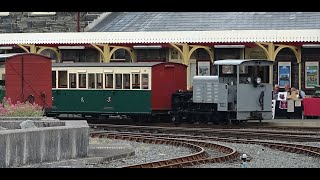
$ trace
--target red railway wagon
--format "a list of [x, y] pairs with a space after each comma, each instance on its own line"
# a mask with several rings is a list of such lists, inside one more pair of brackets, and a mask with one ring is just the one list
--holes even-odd
[[152, 67], [152, 95], [151, 93], [152, 104], [151, 106], [153, 111], [164, 111], [171, 110], [171, 104], [172, 94], [176, 92], [178, 90], [186, 90], [187, 84], [186, 74], [187, 66], [182, 64], [176, 63], [172, 63], [166, 62], [168, 63], [160, 63]]
[[52, 67], [51, 59], [45, 56], [37, 54], [29, 53], [20, 53], [16, 54], [4, 54], [0, 56], [1, 59], [5, 61], [5, 98], [11, 98], [12, 103], [29, 101], [31, 103], [35, 103], [47, 109], [52, 107], [52, 75], [51, 71]]

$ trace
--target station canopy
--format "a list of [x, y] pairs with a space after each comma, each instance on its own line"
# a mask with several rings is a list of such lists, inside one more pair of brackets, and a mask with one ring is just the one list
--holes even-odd
[[288, 43], [293, 42], [316, 43], [320, 42], [320, 29], [306, 29], [302, 30], [236, 30], [214, 31], [164, 31], [142, 32], [78, 32], [74, 33], [70, 32], [66, 33], [10, 33], [0, 34], [0, 45], [27, 44], [76, 44], [107, 43], [111, 44], [124, 43], [128, 44], [147, 43], [246, 43], [263, 42]]

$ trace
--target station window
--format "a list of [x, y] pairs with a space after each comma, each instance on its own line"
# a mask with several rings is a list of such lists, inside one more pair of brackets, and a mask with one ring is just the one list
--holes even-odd
[[100, 89], [104, 88], [103, 87], [103, 84], [102, 86], [103, 82], [102, 80], [103, 78], [103, 74], [101, 73], [97, 73], [96, 76], [97, 87], [95, 88]]
[[132, 74], [132, 89], [140, 89], [140, 74]]
[[52, 71], [52, 88], [56, 88], [56, 71]]
[[118, 89], [122, 89], [122, 74], [115, 74], [116, 81], [114, 82], [116, 83], [115, 88]]
[[86, 74], [79, 74], [79, 88], [86, 88]]
[[76, 73], [69, 73], [69, 88], [76, 88]]
[[142, 74], [142, 89], [149, 89], [149, 81], [148, 74]]
[[130, 74], [123, 74], [123, 89], [130, 89]]
[[89, 75], [88, 73], [88, 87], [91, 89], [95, 89], [96, 85], [95, 78], [95, 74], [90, 73]]
[[67, 88], [67, 71], [58, 71], [58, 88]]
[[113, 88], [113, 74], [105, 74], [105, 88]]

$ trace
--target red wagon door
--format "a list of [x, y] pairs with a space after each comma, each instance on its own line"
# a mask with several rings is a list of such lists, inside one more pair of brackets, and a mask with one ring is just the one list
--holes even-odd
[[174, 63], [166, 62], [168, 63], [163, 63], [156, 65], [152, 67], [152, 110], [155, 111], [166, 111], [171, 109], [171, 102], [172, 94], [176, 92], [178, 90], [186, 90], [187, 83], [186, 85], [187, 78], [186, 73], [187, 66], [178, 63]]
[[19, 54], [8, 57], [5, 62], [5, 74], [6, 98], [10, 98], [13, 103], [16, 103], [17, 101], [22, 102], [28, 101], [32, 103], [35, 103], [46, 108], [52, 108], [52, 66], [51, 59], [45, 56], [40, 55], [36, 54], [27, 54]]

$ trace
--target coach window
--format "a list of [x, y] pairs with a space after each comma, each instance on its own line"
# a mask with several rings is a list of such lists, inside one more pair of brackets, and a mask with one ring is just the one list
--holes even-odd
[[88, 85], [89, 89], [95, 89], [96, 85], [95, 78], [95, 74], [91, 73], [89, 73], [88, 76]]
[[67, 88], [67, 71], [58, 71], [58, 88]]
[[123, 89], [130, 89], [130, 74], [123, 74]]
[[102, 89], [103, 85], [102, 87], [103, 80], [102, 82], [103, 76], [103, 74], [101, 73], [97, 73], [96, 76], [96, 80], [97, 84], [96, 88], [98, 89]]
[[56, 71], [52, 71], [52, 88], [56, 88]]
[[116, 81], [114, 82], [116, 83], [115, 88], [118, 89], [122, 89], [122, 74], [115, 74]]
[[132, 89], [140, 89], [140, 74], [132, 74]]
[[113, 74], [105, 74], [105, 88], [112, 89], [113, 89]]
[[76, 88], [76, 73], [69, 73], [69, 88]]
[[149, 81], [148, 74], [142, 74], [142, 89], [148, 89], [149, 87]]
[[79, 88], [86, 88], [86, 74], [80, 74], [79, 72], [78, 76], [79, 74]]

